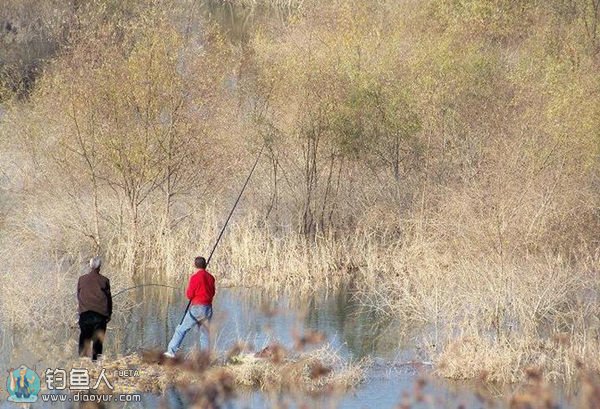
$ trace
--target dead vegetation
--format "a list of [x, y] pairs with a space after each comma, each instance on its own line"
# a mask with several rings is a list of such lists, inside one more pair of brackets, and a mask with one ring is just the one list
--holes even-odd
[[[332, 398], [331, 407], [337, 407], [336, 398], [362, 382], [368, 368], [366, 362], [350, 365], [343, 363], [326, 348], [280, 360], [281, 356], [273, 351], [283, 347], [273, 345], [260, 352], [270, 358], [258, 357], [259, 353], [253, 354], [247, 353], [230, 356], [228, 362], [216, 362], [205, 355], [193, 353], [186, 357], [179, 356], [174, 359], [166, 359], [157, 351], [147, 351], [139, 355], [133, 355], [102, 362], [102, 367], [109, 372], [123, 370], [139, 370], [139, 377], [120, 378], [114, 382], [115, 390], [109, 393], [137, 393], [141, 392], [162, 393], [172, 386], [186, 394], [192, 403], [204, 408], [217, 408], [226, 406], [227, 400], [235, 399], [242, 390], [257, 389], [274, 394], [291, 394], [296, 397], [321, 395]], [[494, 408], [500, 403], [511, 409], [554, 409], [568, 403], [582, 409], [595, 409], [600, 407], [600, 374], [578, 363], [575, 387], [581, 392], [562, 399], [553, 385], [538, 367], [530, 366], [523, 371], [523, 375], [506, 396], [500, 398], [490, 393], [488, 385], [492, 381], [483, 374], [477, 379], [482, 391], [475, 394], [476, 403], [468, 404], [457, 403], [455, 407], [466, 409], [475, 407]], [[437, 396], [435, 384], [428, 374], [420, 374], [415, 380], [412, 389], [403, 393], [396, 407], [398, 409], [448, 407], [447, 398]], [[81, 361], [73, 367], [89, 367], [92, 378], [99, 376], [100, 367], [87, 361]]]
[[535, 368], [539, 372], [543, 373], [546, 381], [560, 383], [574, 382], [581, 374], [581, 362], [586, 362], [585, 367], [589, 371], [596, 371], [600, 369], [598, 355], [600, 346], [597, 339], [583, 340], [572, 340], [567, 334], [561, 334], [550, 340], [541, 340], [536, 338], [507, 340], [499, 343], [490, 341], [485, 341], [485, 337], [466, 337], [457, 339], [443, 349], [438, 358], [435, 372], [440, 375], [452, 379], [460, 380], [471, 379], [479, 379], [494, 383], [517, 384], [528, 378], [528, 371], [523, 368]]
[[184, 389], [192, 388], [205, 395], [209, 391], [215, 391], [224, 399], [233, 395], [237, 388], [246, 388], [280, 392], [300, 392], [313, 394], [324, 393], [339, 393], [355, 387], [363, 381], [368, 364], [367, 361], [352, 364], [344, 362], [329, 346], [307, 352], [292, 352], [279, 345], [274, 344], [257, 353], [235, 352], [228, 354], [227, 358], [215, 359], [205, 354], [194, 352], [186, 356], [177, 356], [173, 359], [165, 358], [160, 351], [144, 351], [138, 354], [103, 360], [99, 366], [88, 360], [81, 360], [72, 366], [88, 368], [92, 378], [97, 379], [102, 369], [106, 370], [108, 374], [115, 374], [119, 371], [132, 370], [140, 375], [120, 378], [113, 376], [115, 389], [113, 393], [124, 393], [145, 392], [160, 393], [171, 387], [178, 387]]

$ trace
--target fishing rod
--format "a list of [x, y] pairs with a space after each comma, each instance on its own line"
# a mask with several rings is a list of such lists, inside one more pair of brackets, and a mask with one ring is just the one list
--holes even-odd
[[[247, 177], [243, 186], [222, 228], [212, 249], [206, 263], [206, 267], [210, 262], [212, 257], [220, 241], [231, 218], [245, 190], [258, 163], [264, 149], [265, 145], [263, 144], [259, 153], [250, 172]], [[182, 324], [189, 309], [191, 304], [191, 300], [189, 300], [180, 322], [180, 326]]]

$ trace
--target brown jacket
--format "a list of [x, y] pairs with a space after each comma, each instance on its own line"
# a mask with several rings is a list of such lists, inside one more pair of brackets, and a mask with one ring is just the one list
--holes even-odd
[[79, 277], [77, 288], [77, 294], [79, 306], [78, 310], [80, 314], [89, 311], [94, 311], [108, 318], [112, 316], [112, 298], [110, 288], [110, 280], [96, 271], [92, 271]]

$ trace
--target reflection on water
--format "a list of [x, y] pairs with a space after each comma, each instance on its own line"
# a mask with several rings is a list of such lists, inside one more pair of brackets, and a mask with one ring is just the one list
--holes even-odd
[[379, 315], [370, 308], [366, 308], [359, 303], [349, 290], [343, 288], [326, 298], [316, 297], [311, 298], [307, 315], [304, 324], [310, 328], [316, 328], [331, 332], [334, 337], [338, 337], [353, 358], [361, 358], [368, 355], [374, 355], [391, 359], [397, 357], [399, 349], [406, 349], [410, 343], [410, 338], [405, 330], [399, 322], [388, 319]]
[[[396, 353], [400, 342], [397, 329], [392, 323], [379, 321], [371, 311], [359, 305], [345, 291], [309, 297], [303, 300], [296, 300], [286, 296], [275, 297], [255, 289], [222, 289], [218, 293], [214, 303], [213, 332], [214, 348], [218, 351], [225, 351], [239, 341], [244, 341], [259, 349], [274, 340], [290, 346], [293, 342], [293, 335], [307, 329], [324, 332], [332, 346], [348, 359], [356, 359], [373, 354], [391, 359]], [[187, 301], [181, 295], [167, 289], [146, 288], [138, 290], [135, 296], [138, 307], [116, 320], [118, 324], [112, 331], [113, 345], [108, 347], [108, 352], [125, 354], [144, 348], [165, 347], [181, 317]], [[185, 340], [183, 347], [190, 348], [198, 338], [191, 333]]]
[[[254, 408], [273, 407], [273, 401], [282, 401], [288, 407], [299, 407], [297, 401], [308, 400], [308, 407], [381, 408], [394, 408], [406, 393], [412, 395], [415, 383], [420, 375], [413, 367], [398, 364], [398, 359], [413, 360], [415, 348], [411, 346], [409, 332], [401, 323], [383, 321], [372, 311], [361, 306], [348, 291], [342, 290], [303, 298], [267, 293], [259, 289], [219, 289], [214, 304], [214, 353], [221, 355], [240, 339], [254, 345], [259, 350], [274, 339], [290, 347], [294, 340], [293, 335], [310, 329], [325, 332], [329, 342], [348, 360], [369, 356], [374, 361], [363, 385], [333, 401], [331, 397], [274, 396], [256, 391], [241, 391], [231, 405], [235, 408], [249, 407]], [[108, 356], [133, 353], [145, 348], [165, 348], [180, 318], [186, 303], [182, 290], [148, 287], [122, 294], [129, 301], [118, 300], [117, 305], [129, 304], [135, 306], [128, 311], [118, 310], [109, 325], [106, 352]], [[17, 331], [0, 327], [0, 372], [6, 374], [6, 370], [24, 364], [43, 375], [45, 368], [67, 367], [76, 358], [78, 330], [76, 326], [63, 325], [52, 332], [21, 330]], [[426, 391], [436, 403], [426, 407], [457, 407], [461, 404], [468, 408], [484, 407], [478, 400], [472, 384], [459, 384], [437, 380], [427, 385]], [[141, 404], [130, 404], [126, 407], [163, 408], [183, 408], [188, 406], [189, 398], [174, 388], [160, 396], [145, 393]], [[198, 338], [190, 333], [182, 346], [188, 350]], [[59, 404], [40, 404], [36, 407], [60, 408]], [[1, 396], [0, 408], [11, 407]], [[562, 408], [575, 407], [567, 404], [562, 400]], [[501, 399], [497, 407], [507, 407]], [[74, 315], [64, 320], [74, 322]], [[123, 407], [114, 403], [106, 407]], [[0, 377], [0, 387], [5, 380]]]
[[[419, 372], [410, 366], [400, 365], [395, 358], [402, 354], [408, 356], [414, 351], [399, 334], [406, 333], [397, 322], [381, 322], [372, 312], [362, 307], [345, 291], [308, 297], [304, 299], [271, 295], [257, 289], [220, 289], [214, 303], [214, 351], [221, 355], [240, 339], [252, 344], [258, 350], [274, 339], [290, 347], [293, 343], [293, 334], [310, 329], [325, 332], [330, 343], [347, 359], [355, 359], [366, 356], [372, 357], [373, 364], [366, 381], [355, 390], [338, 397], [307, 397], [271, 395], [255, 391], [241, 391], [230, 406], [236, 408], [249, 407], [253, 408], [272, 407], [275, 401], [293, 408], [303, 401], [310, 407], [323, 408], [337, 407], [352, 408], [392, 408], [401, 401], [405, 393], [412, 395]], [[186, 303], [182, 291], [149, 287], [126, 293], [136, 307], [126, 312], [117, 312], [109, 325], [106, 347], [107, 355], [128, 354], [146, 348], [165, 347], [180, 319]], [[77, 328], [59, 328], [52, 343], [37, 341], [37, 334], [13, 333], [1, 329], [3, 368], [15, 367], [23, 363], [43, 373], [43, 368], [56, 366], [54, 356], [61, 352], [71, 360], [75, 357]], [[482, 407], [471, 385], [459, 385], [438, 380], [427, 385], [425, 391], [434, 403], [426, 407]], [[188, 406], [189, 398], [175, 389], [170, 389], [161, 396], [144, 394], [142, 403], [126, 405], [128, 407], [149, 407], [184, 408]], [[196, 334], [189, 334], [184, 343], [184, 348], [191, 348], [197, 340]], [[40, 407], [59, 408], [59, 404], [40, 404]], [[28, 346], [18, 353], [20, 343]], [[105, 407], [124, 407], [115, 403]], [[0, 407], [11, 407], [4, 402]]]

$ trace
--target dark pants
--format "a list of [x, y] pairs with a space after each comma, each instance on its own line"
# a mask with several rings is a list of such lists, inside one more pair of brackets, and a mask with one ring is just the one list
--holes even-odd
[[102, 353], [104, 340], [107, 324], [107, 317], [92, 311], [87, 311], [79, 315], [79, 324], [81, 332], [79, 339], [79, 356], [90, 356], [90, 352], [92, 352], [92, 360], [97, 360], [98, 355]]

